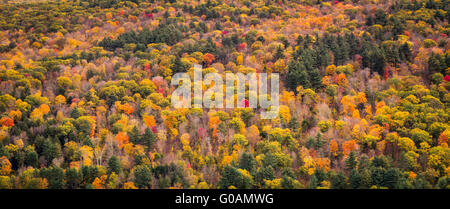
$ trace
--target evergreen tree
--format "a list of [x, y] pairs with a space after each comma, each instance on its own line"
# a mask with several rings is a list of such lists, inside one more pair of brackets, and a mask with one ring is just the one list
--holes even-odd
[[132, 130], [129, 132], [128, 133], [129, 138], [132, 143], [135, 144], [140, 144], [142, 143], [140, 134], [138, 129], [137, 126], [133, 126]]
[[298, 187], [298, 182], [292, 177], [286, 175], [282, 175], [281, 181], [281, 185], [283, 189], [297, 189], [299, 188], [295, 188]]
[[274, 55], [274, 61], [276, 61], [276, 60], [284, 58], [283, 50], [281, 46], [279, 45], [275, 54]]
[[222, 27], [219, 21], [217, 21], [216, 20], [215, 25], [216, 30], [222, 30]]
[[185, 72], [187, 71], [187, 67], [181, 62], [181, 58], [178, 56], [177, 55], [174, 61], [172, 69], [174, 73]]
[[54, 144], [51, 139], [47, 138], [48, 139], [45, 139], [42, 149], [42, 154], [45, 158], [46, 159], [48, 164], [50, 165], [53, 160], [53, 159], [57, 158], [60, 152], [60, 148], [58, 144]]
[[300, 34], [297, 38], [296, 42], [297, 44], [297, 46], [301, 46], [303, 42], [303, 38]]
[[137, 187], [142, 188], [151, 188], [151, 175], [152, 177], [151, 169], [146, 165], [137, 165], [134, 174], [134, 182]]
[[384, 68], [386, 64], [386, 59], [384, 54], [382, 50], [377, 47], [368, 45], [366, 45], [362, 53], [363, 60], [362, 61], [363, 67], [368, 67], [370, 68], [372, 72], [376, 72], [380, 75], [384, 75]]
[[270, 166], [265, 166], [261, 167], [259, 171], [257, 172], [256, 177], [256, 182], [263, 186], [264, 183], [264, 179], [268, 180], [272, 180], [275, 179], [275, 175], [273, 167], [269, 165]]
[[220, 188], [225, 189], [231, 187], [229, 186], [233, 186], [239, 189], [251, 189], [253, 184], [253, 180], [249, 177], [245, 176], [234, 167], [227, 165], [222, 172], [222, 176], [218, 184]]
[[372, 16], [371, 15], [367, 15], [366, 21], [365, 21], [367, 26], [371, 26], [375, 23], [372, 22], [374, 21]]
[[108, 163], [108, 174], [110, 174], [114, 172], [114, 173], [119, 174], [120, 174], [120, 173], [122, 169], [122, 167], [120, 161], [117, 157], [113, 155], [109, 160]]
[[288, 74], [286, 80], [286, 86], [290, 89], [296, 92], [296, 88], [300, 85], [304, 87], [305, 88], [311, 88], [311, 85], [309, 77], [303, 64], [297, 61], [294, 61], [294, 60], [289, 63], [288, 68]]
[[412, 53], [408, 44], [406, 42], [400, 46], [399, 50], [400, 58], [401, 60], [410, 61], [412, 60]]
[[450, 177], [448, 176], [444, 176], [440, 178], [439, 177], [438, 183], [437, 181], [436, 187], [440, 189], [450, 189]]
[[382, 25], [382, 26], [386, 25], [387, 20], [387, 16], [384, 10], [382, 9], [377, 9], [375, 13], [374, 23], [377, 24]]
[[313, 174], [310, 179], [309, 186], [310, 189], [316, 189], [319, 185], [320, 182], [318, 181], [317, 177]]
[[389, 168], [384, 174], [383, 186], [387, 187], [390, 189], [398, 189], [398, 184], [400, 181], [402, 177], [402, 175], [401, 171], [397, 168]]
[[365, 189], [369, 189], [373, 184], [372, 185], [372, 180], [371, 175], [368, 169], [363, 169], [360, 174], [361, 178], [360, 184], [360, 188]]
[[240, 168], [243, 169], [248, 170], [251, 175], [255, 175], [256, 173], [256, 162], [252, 154], [246, 153], [246, 152], [242, 154], [240, 158], [239, 165]]
[[49, 189], [62, 189], [65, 187], [64, 176], [64, 172], [62, 168], [56, 167], [52, 167], [48, 168], [45, 168], [40, 170], [40, 176], [47, 179], [49, 185], [48, 186]]
[[350, 187], [353, 189], [358, 189], [360, 187], [361, 183], [361, 177], [358, 171], [359, 170], [353, 169], [350, 174], [349, 179]]
[[65, 177], [66, 185], [67, 189], [78, 189], [82, 181], [83, 176], [81, 170], [80, 172], [75, 168], [68, 168], [67, 170], [66, 168]]
[[309, 71], [309, 75], [311, 86], [315, 89], [322, 87], [322, 76], [320, 74], [319, 70], [316, 68], [312, 69], [314, 70]]
[[371, 177], [372, 181], [372, 184], [378, 186], [378, 187], [383, 186], [384, 186], [384, 176], [386, 172], [386, 169], [382, 167], [372, 167], [370, 170]]
[[316, 149], [319, 149], [323, 146], [324, 142], [322, 136], [323, 135], [319, 132], [318, 132], [315, 139], [315, 145]]
[[423, 175], [420, 174], [414, 179], [413, 184], [414, 188], [417, 189], [431, 189], [432, 187], [430, 183], [429, 183]]
[[37, 152], [33, 151], [26, 153], [25, 162], [26, 165], [31, 166], [37, 168], [38, 166], [38, 156]]
[[88, 184], [92, 183], [94, 181], [98, 174], [98, 167], [94, 166], [82, 166], [81, 170], [83, 178], [82, 179], [82, 185], [88, 186]]
[[346, 189], [347, 187], [347, 180], [345, 174], [341, 171], [336, 174], [332, 175], [331, 180], [331, 189]]
[[70, 115], [72, 118], [76, 119], [80, 117], [81, 115], [81, 114], [78, 108], [77, 107], [73, 109]]
[[346, 160], [346, 169], [351, 170], [355, 169], [357, 165], [356, 155], [355, 155], [354, 151], [351, 151], [349, 155]]
[[144, 134], [142, 136], [142, 140], [141, 140], [147, 148], [147, 152], [148, 151], [152, 149], [154, 144], [156, 140], [155, 136], [152, 130], [148, 127], [145, 130]]

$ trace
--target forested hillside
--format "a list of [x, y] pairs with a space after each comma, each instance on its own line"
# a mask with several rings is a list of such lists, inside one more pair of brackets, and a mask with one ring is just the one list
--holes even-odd
[[[240, 188], [383, 189], [450, 189], [450, 150], [448, 146], [450, 109], [450, 4], [448, 0], [220, 0], [131, 0], [67, 0], [63, 1], [1, 1], [0, 12], [0, 189], [72, 189], [77, 188], [114, 189], [161, 188]], [[173, 108], [170, 98], [176, 86], [171, 85], [172, 76], [180, 71], [193, 75], [194, 64], [202, 65], [204, 73], [280, 73], [280, 106], [276, 119], [260, 119], [260, 109], [246, 108]], [[213, 85], [202, 85], [204, 91]]]

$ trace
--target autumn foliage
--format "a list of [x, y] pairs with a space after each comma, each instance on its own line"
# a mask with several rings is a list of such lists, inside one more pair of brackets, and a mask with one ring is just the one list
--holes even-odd
[[[448, 189], [450, 180], [449, 116], [450, 88], [450, 39], [448, 1], [428, 0], [406, 1], [170, 1], [82, 1], [16, 1], [0, 3], [0, 151], [0, 189], [145, 189], [171, 188], [212, 189], [270, 189], [350, 189], [430, 189]], [[202, 76], [215, 71], [225, 78], [226, 73], [267, 73], [269, 77], [279, 74], [279, 102], [277, 115], [272, 119], [261, 119], [262, 107], [252, 108], [249, 96], [256, 93], [246, 84], [244, 94], [225, 102], [233, 102], [244, 108], [174, 108], [172, 101], [176, 87], [172, 81], [177, 73], [185, 73], [190, 78], [194, 78], [194, 65], [202, 65]], [[204, 93], [212, 87], [234, 91], [231, 86], [215, 84], [191, 83], [191, 87]], [[186, 103], [203, 102], [201, 98], [193, 95]]]

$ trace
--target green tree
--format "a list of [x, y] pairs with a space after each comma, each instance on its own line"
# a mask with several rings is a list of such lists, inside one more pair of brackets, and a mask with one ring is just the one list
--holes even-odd
[[62, 168], [53, 166], [49, 168], [44, 168], [40, 170], [40, 176], [47, 179], [49, 185], [48, 188], [51, 189], [62, 189], [65, 187], [64, 176], [64, 172]]
[[310, 179], [309, 186], [310, 189], [315, 189], [319, 186], [319, 182], [320, 183], [315, 175], [312, 175]]
[[352, 150], [347, 158], [345, 162], [346, 162], [346, 169], [351, 170], [356, 169], [356, 167], [358, 163], [356, 159], [356, 156], [354, 151]]
[[78, 189], [82, 181], [83, 175], [82, 177], [82, 172], [77, 170], [76, 168], [68, 168], [67, 170], [66, 168], [65, 177], [66, 185], [67, 189]]
[[372, 178], [370, 173], [368, 169], [363, 169], [360, 173], [361, 179], [360, 184], [360, 188], [364, 189], [368, 189], [373, 185], [372, 182]]
[[156, 138], [152, 130], [148, 127], [145, 130], [144, 134], [142, 136], [142, 140], [141, 140], [144, 144], [146, 146], [147, 150], [151, 150], [152, 149], [154, 144], [156, 140]]
[[46, 138], [42, 146], [42, 154], [45, 158], [46, 159], [48, 164], [52, 164], [50, 163], [61, 154], [61, 148], [59, 144], [55, 143], [54, 144], [50, 138]]
[[347, 178], [343, 172], [341, 171], [336, 174], [332, 175], [330, 179], [331, 181], [331, 189], [346, 189], [347, 187]]
[[264, 185], [264, 180], [271, 180], [275, 179], [275, 175], [273, 167], [269, 165], [270, 166], [265, 166], [261, 167], [259, 171], [256, 174], [256, 182], [260, 185]]
[[360, 175], [357, 169], [353, 169], [350, 174], [349, 179], [349, 183], [351, 188], [354, 189], [358, 189], [360, 187], [361, 183], [362, 180]]
[[252, 154], [246, 153], [246, 152], [241, 155], [239, 163], [239, 167], [242, 169], [244, 169], [250, 172], [251, 175], [255, 175], [256, 173], [256, 162]]
[[133, 126], [132, 130], [129, 132], [128, 133], [129, 138], [132, 143], [135, 144], [139, 144], [143, 143], [141, 141], [142, 138], [141, 137], [138, 129], [137, 126]]
[[82, 166], [81, 170], [83, 179], [81, 184], [87, 187], [94, 181], [97, 176], [98, 178], [98, 168], [95, 166]]
[[432, 187], [430, 183], [429, 183], [423, 175], [420, 174], [414, 179], [413, 184], [414, 188], [417, 189], [431, 189]]
[[122, 171], [122, 167], [119, 159], [114, 155], [109, 159], [108, 164], [108, 174], [110, 174], [114, 172], [114, 173], [118, 174]]
[[25, 164], [29, 166], [31, 166], [37, 168], [38, 166], [38, 156], [37, 152], [33, 150], [34, 151], [27, 152], [25, 158]]
[[274, 60], [272, 61], [276, 61], [276, 60], [284, 58], [283, 50], [281, 46], [282, 45], [279, 45], [273, 57], [274, 57]]
[[219, 184], [218, 182], [219, 187], [225, 189], [231, 187], [229, 186], [233, 186], [239, 189], [248, 189], [252, 188], [253, 184], [253, 179], [248, 175], [243, 174], [243, 173], [234, 167], [227, 165], [224, 169], [221, 174], [222, 177], [220, 179]]
[[387, 187], [391, 189], [397, 189], [399, 186], [400, 179], [402, 178], [402, 174], [400, 170], [397, 168], [390, 168], [384, 173], [383, 182], [383, 186]]
[[137, 187], [142, 188], [149, 188], [151, 187], [151, 183], [152, 177], [151, 179], [152, 174], [151, 169], [146, 165], [138, 165], [135, 170], [134, 173], [134, 182]]

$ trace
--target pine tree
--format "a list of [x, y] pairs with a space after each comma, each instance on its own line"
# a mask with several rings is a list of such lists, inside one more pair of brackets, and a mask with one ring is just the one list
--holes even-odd
[[178, 56], [177, 55], [174, 61], [173, 66], [172, 68], [174, 73], [182, 72], [186, 72], [187, 69], [186, 69], [184, 65], [181, 61], [181, 58]]
[[400, 58], [401, 60], [410, 61], [411, 61], [412, 57], [412, 53], [408, 44], [405, 41], [405, 43], [401, 45], [399, 50]]
[[83, 175], [82, 177], [82, 172], [77, 170], [76, 168], [67, 168], [65, 174], [66, 185], [67, 189], [78, 189], [82, 181]]
[[45, 139], [42, 149], [42, 154], [45, 158], [46, 159], [48, 164], [50, 165], [52, 163], [53, 159], [57, 157], [58, 155], [58, 150], [57, 146], [59, 145], [55, 145], [51, 140], [52, 139], [46, 138], [48, 139]]
[[377, 9], [375, 13], [374, 23], [377, 24], [382, 25], [382, 26], [386, 25], [387, 20], [387, 16], [384, 10], [382, 9]]
[[79, 118], [81, 115], [81, 114], [78, 108], [74, 108], [71, 113], [70, 116], [75, 119]]
[[275, 54], [274, 55], [274, 60], [272, 61], [276, 61], [276, 60], [284, 58], [286, 56], [284, 56], [282, 47], [279, 45]]
[[134, 174], [134, 182], [137, 187], [142, 188], [149, 188], [151, 187], [151, 183], [152, 177], [151, 179], [152, 173], [150, 167], [146, 165], [137, 165]]
[[275, 177], [275, 175], [273, 167], [269, 165], [270, 166], [265, 166], [261, 167], [261, 169], [257, 172], [256, 177], [256, 181], [261, 185], [265, 184], [264, 183], [264, 179], [269, 180], [273, 180]]
[[38, 164], [38, 156], [37, 152], [33, 151], [26, 153], [25, 160], [25, 164], [29, 166], [33, 166], [33, 167], [37, 168]]
[[64, 176], [64, 172], [62, 168], [58, 167], [51, 167], [49, 168], [45, 168], [40, 171], [40, 176], [47, 179], [49, 185], [48, 188], [51, 189], [62, 189], [65, 187]]
[[345, 174], [341, 171], [334, 175], [333, 174], [330, 180], [331, 180], [331, 189], [346, 189], [347, 187], [347, 182]]
[[142, 143], [140, 134], [138, 129], [137, 126], [133, 126], [132, 130], [128, 133], [129, 139], [133, 144], [140, 144]]
[[216, 58], [217, 56], [217, 47], [215, 43], [213, 41], [211, 37], [210, 36], [207, 40], [207, 42], [204, 48], [203, 52], [206, 53], [210, 53], [214, 55]]
[[288, 74], [286, 80], [287, 84], [286, 85], [290, 90], [296, 91], [296, 88], [300, 85], [304, 87], [305, 88], [311, 88], [310, 78], [309, 77], [303, 64], [297, 61], [294, 61], [294, 60], [289, 63], [288, 68]]
[[246, 153], [246, 152], [242, 154], [240, 158], [239, 165], [240, 168], [243, 169], [248, 170], [251, 175], [255, 175], [256, 171], [256, 162], [252, 154]]
[[117, 174], [121, 174], [120, 173], [122, 169], [121, 163], [120, 163], [119, 159], [115, 156], [114, 155], [109, 159], [108, 164], [108, 173], [111, 174], [113, 172]]
[[413, 184], [414, 188], [417, 189], [431, 189], [432, 187], [431, 185], [423, 175], [420, 174], [414, 179]]
[[253, 184], [253, 181], [251, 177], [245, 176], [234, 167], [230, 166], [227, 165], [224, 169], [222, 173], [222, 176], [218, 184], [220, 188], [225, 189], [231, 187], [229, 186], [233, 186], [239, 189], [251, 189]]
[[401, 178], [402, 178], [402, 174], [400, 170], [397, 168], [389, 168], [384, 174], [383, 182], [383, 186], [387, 187], [390, 189], [396, 189], [398, 188], [398, 184]]
[[358, 189], [360, 187], [361, 183], [361, 177], [359, 173], [356, 169], [353, 169], [350, 174], [349, 178], [349, 182], [352, 189]]
[[316, 68], [311, 71], [309, 71], [309, 75], [311, 86], [316, 89], [321, 87], [322, 85], [322, 76], [320, 74], [319, 70]]
[[348, 170], [352, 170], [356, 168], [358, 162], [357, 162], [355, 153], [353, 152], [355, 151], [351, 151], [349, 155], [346, 160], [346, 167]]
[[312, 175], [310, 179], [309, 186], [310, 189], [316, 189], [319, 185], [319, 183], [317, 177], [314, 175]]
[[315, 139], [315, 145], [316, 149], [318, 149], [322, 147], [324, 143], [323, 141], [322, 134], [319, 132], [318, 132]]
[[371, 187], [372, 185], [372, 180], [370, 172], [369, 173], [368, 169], [363, 169], [365, 170], [362, 170], [360, 174], [361, 178], [360, 184], [360, 188], [365, 189], [367, 189]]
[[148, 151], [152, 149], [155, 142], [156, 141], [155, 136], [152, 130], [148, 127], [145, 130], [144, 134], [142, 136], [142, 140], [141, 140], [147, 148], [147, 152]]

